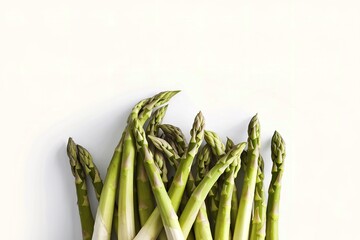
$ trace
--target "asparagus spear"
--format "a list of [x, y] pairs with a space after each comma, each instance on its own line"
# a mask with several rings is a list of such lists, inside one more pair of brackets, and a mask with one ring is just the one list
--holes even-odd
[[79, 161], [79, 155], [78, 150], [74, 141], [70, 137], [67, 146], [67, 154], [69, 158], [73, 176], [75, 177], [76, 193], [77, 193], [78, 203], [77, 201], [81, 223], [83, 240], [90, 240], [93, 232], [94, 219], [90, 207], [90, 205], [87, 193], [86, 181], [85, 177], [85, 173]]
[[[114, 207], [116, 191], [119, 177], [119, 170], [121, 165], [121, 161], [123, 149], [123, 144], [126, 132], [129, 127], [127, 125], [119, 143], [115, 149], [114, 153], [108, 168], [107, 174], [105, 179], [102, 193], [100, 199], [94, 227], [93, 240], [109, 240], [111, 235], [112, 220], [114, 213]], [[144, 123], [148, 117], [149, 111], [142, 110], [151, 99], [146, 99], [139, 102], [133, 109], [128, 119], [128, 123], [131, 123], [131, 119], [137, 118], [140, 112], [143, 113], [141, 119]], [[167, 92], [167, 98], [170, 98], [178, 92], [174, 91], [172, 92]], [[119, 210], [120, 212], [119, 217], [123, 214], [123, 210]], [[157, 95], [165, 95], [163, 92]], [[165, 101], [161, 100], [160, 103]], [[129, 221], [133, 223], [135, 221]]]
[[[199, 211], [196, 217], [193, 228], [194, 228], [195, 238], [197, 239], [201, 239], [208, 240], [213, 239], [212, 236], [209, 219], [208, 218], [206, 205], [204, 202], [201, 206]], [[208, 172], [211, 159], [211, 150], [210, 146], [206, 144], [201, 150], [198, 155], [197, 158], [197, 166], [196, 185], [198, 185]]]
[[259, 164], [255, 189], [254, 204], [253, 216], [251, 226], [250, 240], [263, 240], [265, 239], [266, 229], [266, 211], [265, 196], [263, 183], [264, 177], [264, 164], [262, 156], [260, 154], [259, 159]]
[[[204, 119], [200, 111], [195, 119], [191, 133], [190, 131], [191, 137], [186, 153], [181, 160], [177, 170], [176, 171], [173, 181], [168, 192], [173, 206], [175, 211], [177, 211], [179, 207], [181, 199], [183, 195], [188, 177], [190, 172], [191, 165], [196, 154], [202, 142], [204, 133]], [[134, 239], [140, 240], [151, 239], [155, 239], [158, 235], [163, 227], [160, 221], [159, 223], [160, 215], [159, 211], [156, 207], [148, 220], [139, 232]]]
[[179, 155], [181, 156], [185, 153], [187, 146], [185, 137], [180, 128], [177, 127], [169, 124], [162, 124], [159, 126], [161, 129], [165, 134], [167, 136], [172, 139], [176, 143]]
[[[180, 158], [174, 148], [165, 140], [157, 137], [150, 135], [148, 137], [156, 149], [156, 150], [161, 152], [168, 160], [171, 166], [173, 166], [176, 170], [178, 166]], [[158, 238], [158, 240], [166, 240], [166, 234], [164, 230], [162, 230], [159, 235]], [[183, 201], [184, 199], [184, 195], [182, 199]]]
[[[234, 184], [232, 196], [231, 203], [231, 222], [230, 220], [231, 226], [231, 236], [233, 232], [234, 231], [236, 218], [238, 209], [238, 199], [237, 192], [236, 181]], [[226, 152], [227, 152], [234, 146], [234, 142], [229, 138], [227, 138], [226, 147]], [[243, 154], [245, 151], [244, 149]], [[241, 163], [241, 158], [240, 161]]]
[[144, 159], [144, 165], [152, 187], [153, 193], [155, 197], [160, 214], [164, 227], [168, 239], [173, 240], [181, 240], [185, 238], [182, 234], [177, 215], [172, 205], [171, 200], [166, 191], [166, 189], [154, 161], [153, 156], [149, 149], [144, 130], [140, 124], [139, 121], [135, 120], [134, 125], [134, 133], [138, 150]]
[[[124, 140], [128, 127], [126, 127], [119, 142], [114, 151], [112, 158], [108, 167], [107, 174], [105, 179], [102, 193], [99, 202], [98, 210], [97, 210], [94, 228], [94, 232], [92, 238], [94, 240], [110, 240], [111, 234], [111, 230], [113, 222], [115, 200], [116, 196], [116, 191], [118, 187], [118, 183], [119, 175], [121, 164], [121, 159], [123, 150], [123, 146]], [[148, 98], [139, 102], [133, 109], [131, 114], [137, 115], [141, 109], [148, 101]], [[119, 224], [117, 224], [117, 228], [119, 228]], [[116, 214], [119, 216], [122, 214]]]
[[177, 166], [178, 168], [180, 158], [176, 151], [173, 148], [166, 140], [150, 135], [148, 137], [155, 147], [165, 155], [172, 166], [174, 166], [177, 170]]
[[193, 192], [188, 202], [187, 203], [185, 208], [179, 219], [180, 225], [184, 235], [186, 238], [196, 218], [198, 212], [208, 193], [213, 185], [225, 170], [232, 162], [238, 158], [245, 147], [247, 143], [242, 143], [237, 145], [228, 153], [219, 159], [215, 166], [208, 172], [203, 180], [199, 184]]
[[258, 161], [260, 145], [260, 126], [257, 114], [251, 119], [248, 129], [248, 142], [247, 161], [246, 170], [240, 202], [234, 231], [233, 240], [248, 240], [249, 236], [249, 231], [251, 216], [252, 206], [256, 181], [258, 165]]
[[[155, 201], [153, 197], [149, 180], [144, 167], [144, 160], [140, 154], [137, 157], [137, 180], [136, 178], [137, 186], [138, 207], [139, 211], [140, 225], [143, 226], [155, 207]], [[161, 121], [165, 115], [167, 108], [167, 104], [166, 106], [161, 107], [154, 112], [149, 122], [148, 126], [146, 130], [147, 134], [151, 134], [155, 135], [158, 131], [158, 126]], [[149, 149], [153, 148], [151, 145]]]
[[222, 142], [220, 138], [215, 132], [206, 130], [205, 133], [204, 137], [206, 142], [211, 146], [212, 152], [213, 152], [215, 156], [222, 156], [225, 152], [226, 147], [225, 146]]
[[281, 181], [283, 173], [283, 169], [284, 165], [283, 163], [286, 156], [285, 142], [279, 133], [276, 130], [272, 138], [271, 145], [271, 155], [273, 163], [272, 172], [272, 177], [269, 188], [268, 193], [269, 193], [267, 210], [266, 233], [266, 240], [279, 240], [278, 233], [279, 204], [281, 187]]
[[115, 150], [109, 165], [101, 194], [97, 211], [96, 216], [94, 227], [94, 232], [91, 240], [110, 240], [111, 235], [111, 231], [113, 220], [114, 212], [116, 191], [119, 175], [120, 161], [124, 136], [123, 134]]
[[231, 204], [233, 191], [235, 183], [234, 182], [241, 165], [240, 160], [240, 153], [226, 170], [225, 177], [222, 188], [220, 200], [215, 229], [215, 239], [229, 240], [230, 235], [231, 210]]
[[167, 188], [168, 178], [167, 176], [168, 172], [164, 156], [159, 150], [155, 149], [154, 152], [153, 156], [154, 158], [155, 164], [158, 169], [162, 180], [165, 186]]
[[158, 133], [159, 126], [165, 116], [168, 106], [169, 105], [164, 105], [156, 110], [153, 114], [146, 129], [146, 134], [149, 135], [155, 135], [155, 137]]
[[121, 164], [119, 184], [119, 206], [118, 239], [131, 240], [135, 237], [136, 232], [135, 227], [134, 200], [134, 196], [133, 192], [134, 188], [134, 177], [136, 148], [132, 131], [133, 125], [135, 120], [139, 120], [141, 126], [143, 126], [146, 121], [150, 116], [152, 111], [154, 108], [163, 104], [170, 100], [178, 91], [171, 91], [167, 92], [162, 92], [147, 100], [145, 100], [145, 104], [141, 104], [140, 109], [137, 104], [128, 118], [128, 126], [125, 132], [123, 151], [121, 159]]
[[[79, 156], [79, 160], [85, 170], [85, 173], [90, 176], [92, 183], [93, 186], [95, 190], [96, 196], [99, 202], [103, 186], [103, 182], [100, 176], [100, 174], [96, 166], [93, 161], [91, 154], [83, 147], [81, 145], [77, 145]], [[116, 233], [118, 233], [118, 222], [117, 215], [118, 217], [117, 207], [115, 203], [115, 205], [113, 219], [114, 223], [113, 225]]]
[[[213, 233], [215, 233], [215, 229], [218, 210], [219, 206], [220, 198], [220, 191], [219, 187], [221, 186], [221, 181], [217, 181], [213, 186], [208, 196], [208, 201], [211, 225]], [[205, 131], [205, 135], [204, 136], [205, 140], [210, 147], [211, 145], [211, 149], [215, 157], [215, 159], [220, 159], [218, 158], [225, 154], [225, 146], [222, 142], [220, 138], [215, 132], [209, 131]], [[213, 165], [217, 162], [215, 161], [216, 162], [212, 163]]]
[[80, 145], [77, 145], [79, 160], [86, 174], [90, 176], [93, 186], [95, 190], [96, 196], [99, 201], [101, 194], [101, 192], [103, 187], [103, 183], [98, 170], [96, 166], [93, 162], [92, 156], [90, 154], [85, 148]]

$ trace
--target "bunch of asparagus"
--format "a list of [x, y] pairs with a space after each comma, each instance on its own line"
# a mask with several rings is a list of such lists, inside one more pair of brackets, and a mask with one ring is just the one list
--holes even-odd
[[[260, 126], [257, 114], [249, 122], [247, 142], [236, 144], [229, 138], [225, 145], [215, 132], [205, 130], [204, 117], [200, 111], [196, 116], [190, 134], [190, 141], [186, 140], [183, 133], [178, 127], [168, 124], [161, 124], [167, 109], [166, 103], [179, 91], [166, 91], [141, 101], [133, 107], [121, 138], [114, 152], [104, 182], [101, 178], [98, 170], [89, 152], [69, 138], [67, 148], [67, 152], [75, 182], [83, 239], [108, 240], [115, 236], [120, 240], [144, 240], [167, 239], [176, 240], [191, 239], [248, 240], [263, 239], [274, 240], [278, 239], [279, 202], [285, 152], [285, 144], [279, 133], [275, 131], [271, 141], [272, 177], [268, 192], [267, 205], [264, 190], [264, 162], [260, 152]], [[88, 187], [86, 177], [90, 179], [99, 202], [95, 218], [92, 214], [87, 192]], [[245, 174], [242, 180], [242, 192], [238, 195], [237, 177], [240, 170]]]

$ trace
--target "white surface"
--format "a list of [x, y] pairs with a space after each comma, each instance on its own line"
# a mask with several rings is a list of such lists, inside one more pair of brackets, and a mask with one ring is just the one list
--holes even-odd
[[81, 239], [73, 181], [65, 151], [66, 140], [70, 136], [90, 150], [104, 177], [110, 157], [124, 127], [126, 117], [131, 107], [138, 100], [165, 89], [182, 89], [181, 93], [172, 100], [165, 121], [178, 125], [187, 132], [197, 111], [202, 110], [206, 118], [207, 128], [218, 132], [224, 139], [227, 135], [238, 141], [246, 140], [246, 126], [251, 116], [258, 111], [262, 127], [262, 140], [266, 164], [267, 182], [270, 175], [269, 140], [273, 130], [278, 129], [287, 142], [288, 155], [281, 202], [280, 229], [281, 239], [358, 239], [359, 193], [357, 174], [360, 164], [357, 146], [359, 131], [360, 4], [356, 1], [216, 1], [135, 1], [37, 1], [4, 1], [0, 3], [0, 56], [1, 162], [2, 170], [0, 175], [2, 186], [0, 231], [2, 239]]

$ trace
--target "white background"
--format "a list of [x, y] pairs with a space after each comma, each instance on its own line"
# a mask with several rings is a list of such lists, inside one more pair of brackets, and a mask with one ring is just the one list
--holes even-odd
[[257, 1], [48, 1], [1, 1], [0, 6], [0, 122], [1, 170], [0, 225], [1, 239], [80, 239], [81, 233], [76, 204], [75, 189], [65, 149], [67, 138], [71, 136], [91, 152], [104, 178], [108, 163], [122, 131], [130, 108], [139, 100], [163, 90], [174, 89], [183, 90], [170, 103], [165, 121], [180, 126], [188, 133], [195, 115], [200, 109], [205, 116], [207, 128], [218, 132], [224, 140], [227, 135], [237, 141], [245, 141], [247, 124], [254, 113], [259, 113], [262, 129], [262, 152], [265, 157], [267, 181], [270, 175], [269, 139], [276, 128], [286, 140], [288, 153], [282, 192], [280, 219], [280, 237], [284, 240], [317, 239], [357, 239], [359, 235], [358, 226], [360, 212], [359, 201], [358, 173], [360, 165], [358, 146], [359, 127], [360, 8], [358, 1], [293, 0]]

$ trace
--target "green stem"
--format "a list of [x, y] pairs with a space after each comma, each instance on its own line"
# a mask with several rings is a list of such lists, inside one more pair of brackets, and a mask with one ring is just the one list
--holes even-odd
[[273, 163], [272, 172], [272, 177], [268, 191], [269, 195], [268, 199], [266, 229], [266, 240], [279, 240], [278, 227], [279, 209], [281, 186], [281, 182], [284, 169], [284, 165], [283, 163], [286, 156], [285, 142], [279, 133], [276, 130], [272, 138], [271, 147], [271, 155]]
[[248, 132], [248, 145], [246, 169], [242, 192], [240, 200], [236, 222], [234, 231], [233, 240], [248, 240], [252, 209], [255, 187], [257, 174], [258, 164], [259, 151], [260, 147], [260, 125], [256, 114], [251, 120], [249, 125]]
[[257, 179], [255, 188], [254, 203], [253, 212], [253, 216], [251, 226], [252, 224], [250, 235], [250, 240], [263, 240], [265, 239], [266, 229], [266, 211], [265, 196], [263, 184], [264, 176], [263, 170], [264, 168], [264, 163], [262, 158], [260, 154], [259, 159], [259, 166], [257, 175]]
[[83, 240], [90, 240], [93, 232], [94, 225], [94, 221], [90, 206], [90, 203], [88, 198], [85, 173], [79, 161], [79, 155], [78, 150], [74, 141], [69, 137], [67, 148], [67, 152], [72, 170], [73, 176], [74, 174], [75, 180], [76, 192], [78, 201], [77, 202], [80, 218], [81, 223]]
[[145, 169], [149, 178], [152, 189], [160, 214], [164, 227], [168, 239], [173, 240], [182, 240], [185, 238], [182, 234], [177, 215], [172, 205], [171, 200], [162, 181], [159, 171], [155, 164], [153, 156], [149, 149], [144, 130], [140, 124], [137, 120], [135, 120], [134, 133], [139, 153], [143, 156]]
[[[184, 156], [181, 160], [178, 168], [176, 171], [175, 175], [168, 192], [174, 209], [176, 211], [178, 210], [183, 194], [185, 190], [186, 184], [190, 171], [193, 160], [201, 144], [203, 139], [204, 129], [204, 120], [201, 111], [196, 117], [193, 127], [191, 131], [191, 137], [186, 154]], [[160, 213], [158, 208], [155, 208], [148, 220], [139, 232], [134, 239], [137, 240], [156, 239], [160, 232], [163, 227], [160, 220]]]
[[219, 160], [215, 166], [208, 172], [204, 178], [195, 189], [192, 194], [188, 201], [184, 210], [181, 215], [179, 220], [184, 236], [187, 237], [195, 220], [200, 208], [204, 201], [208, 193], [213, 185], [230, 164], [239, 157], [246, 145], [246, 143], [242, 143], [238, 145], [237, 144], [235, 148], [221, 158]]
[[221, 193], [220, 201], [219, 205], [219, 209], [216, 222], [215, 231], [215, 239], [228, 240], [230, 235], [231, 212], [232, 196], [235, 183], [234, 181], [236, 177], [241, 165], [240, 160], [240, 154], [228, 168], [226, 171]]

